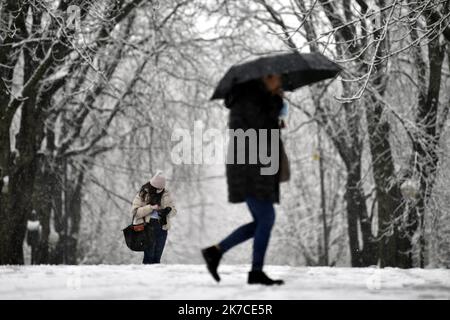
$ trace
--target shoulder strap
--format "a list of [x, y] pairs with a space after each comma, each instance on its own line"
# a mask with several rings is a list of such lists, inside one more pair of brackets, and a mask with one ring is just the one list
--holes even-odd
[[134, 220], [137, 213], [137, 209], [136, 208], [136, 212], [133, 214], [131, 224], [132, 226], [134, 224]]

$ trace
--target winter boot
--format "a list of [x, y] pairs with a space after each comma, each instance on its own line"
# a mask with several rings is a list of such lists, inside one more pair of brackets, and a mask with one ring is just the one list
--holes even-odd
[[253, 271], [249, 272], [248, 280], [248, 284], [254, 284], [273, 285], [280, 285], [284, 284], [284, 280], [274, 280], [270, 278], [262, 271]]
[[203, 256], [206, 262], [208, 271], [210, 272], [214, 279], [218, 282], [220, 281], [220, 278], [217, 272], [217, 270], [220, 260], [222, 256], [222, 253], [217, 246], [212, 246], [201, 250]]

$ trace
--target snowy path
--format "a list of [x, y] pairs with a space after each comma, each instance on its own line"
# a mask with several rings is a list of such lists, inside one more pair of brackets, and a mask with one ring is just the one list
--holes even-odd
[[223, 279], [219, 285], [214, 282], [203, 265], [101, 265], [99, 266], [0, 266], [0, 299], [450, 299], [450, 270], [440, 269], [428, 270], [418, 269], [404, 270], [388, 268], [384, 269], [364, 268], [291, 267], [283, 266], [267, 266], [266, 271], [272, 276], [285, 279], [286, 285], [274, 288], [246, 285], [248, 265], [223, 265], [218, 269]]

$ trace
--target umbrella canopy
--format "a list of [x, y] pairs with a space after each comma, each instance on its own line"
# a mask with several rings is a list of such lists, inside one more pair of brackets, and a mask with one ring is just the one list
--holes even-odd
[[297, 53], [288, 53], [258, 58], [258, 59], [231, 67], [220, 81], [211, 99], [224, 99], [234, 86], [245, 82], [261, 78], [270, 74], [278, 74], [282, 76], [283, 90], [289, 91], [323, 80], [334, 77], [339, 73], [341, 69], [338, 65], [319, 53], [307, 53], [303, 54]]

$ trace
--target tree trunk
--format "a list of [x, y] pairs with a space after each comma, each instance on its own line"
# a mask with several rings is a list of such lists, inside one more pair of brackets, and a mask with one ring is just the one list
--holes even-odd
[[[360, 184], [361, 180], [361, 169], [360, 162], [352, 162], [347, 165], [347, 175], [345, 199], [347, 208], [347, 218], [349, 242], [350, 245], [351, 261], [353, 267], [363, 267], [377, 264], [377, 259], [376, 244], [373, 238], [370, 222], [367, 217], [367, 209], [365, 196]], [[359, 242], [359, 234], [358, 230], [361, 230], [362, 246], [362, 250]], [[358, 222], [360, 225], [360, 229], [358, 229]]]
[[[322, 265], [329, 266], [329, 256], [328, 247], [329, 243], [328, 238], [328, 232], [326, 212], [326, 205], [325, 182], [325, 172], [323, 161], [323, 157], [322, 148], [320, 127], [319, 126], [317, 136], [318, 134], [318, 141], [319, 163], [319, 173], [320, 183], [321, 205], [321, 213], [323, 232], [323, 254], [319, 254], [319, 260]], [[320, 240], [319, 243], [320, 246]]]
[[42, 229], [40, 240], [37, 248], [36, 259], [36, 264], [46, 264], [50, 263], [49, 258], [49, 246], [50, 224], [51, 214], [53, 206], [53, 196], [55, 181], [54, 175], [48, 163], [48, 159], [42, 159], [40, 165], [35, 182], [33, 206], [38, 213], [38, 216]]
[[[419, 176], [419, 192], [417, 202], [407, 211], [407, 223], [404, 231], [405, 235], [401, 240], [401, 249], [408, 255], [402, 259], [402, 267], [413, 267], [413, 256], [412, 252], [414, 247], [413, 237], [419, 229], [419, 266], [424, 268], [425, 262], [425, 256], [426, 244], [424, 235], [426, 207], [426, 204], [431, 195], [435, 181], [437, 167], [439, 160], [439, 156], [436, 150], [439, 148], [440, 128], [438, 128], [438, 111], [441, 81], [442, 75], [442, 67], [445, 51], [445, 45], [441, 45], [438, 36], [428, 43], [428, 81], [426, 81], [426, 65], [421, 55], [420, 47], [415, 48], [415, 62], [418, 72], [418, 82], [420, 86], [418, 97], [418, 109], [415, 122], [418, 128], [414, 135], [413, 148], [414, 158], [416, 154], [418, 159], [411, 160], [411, 172], [416, 171]], [[417, 32], [413, 29], [411, 35], [413, 40], [418, 37]], [[434, 32], [429, 37], [435, 37]]]

